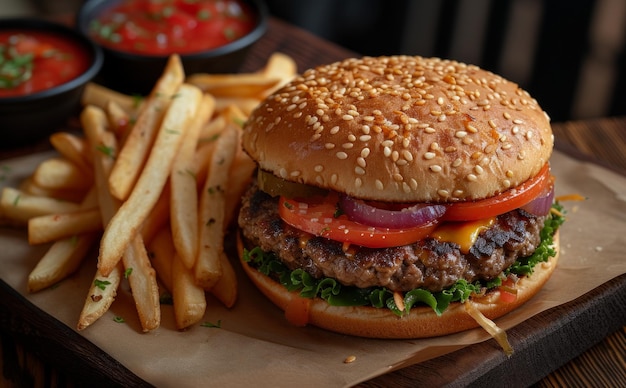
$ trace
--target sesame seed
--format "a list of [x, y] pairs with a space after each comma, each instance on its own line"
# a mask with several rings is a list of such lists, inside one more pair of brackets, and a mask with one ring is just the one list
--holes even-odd
[[433, 152], [427, 152], [424, 154], [424, 158], [427, 160], [429, 160], [435, 158], [436, 154]]
[[340, 128], [338, 127], [340, 126], [336, 126], [332, 128], [331, 128], [329, 132], [333, 135], [338, 133]]
[[519, 119], [514, 119], [513, 122], [515, 124], [523, 124], [523, 120]]
[[507, 112], [504, 112], [503, 115], [504, 118], [508, 120], [511, 119], [511, 115]]
[[442, 171], [442, 167], [438, 165], [432, 165], [428, 168], [432, 171], [435, 172], [440, 172]]
[[533, 134], [533, 132], [529, 130], [530, 131], [527, 131], [525, 136], [527, 140], [530, 140], [532, 138]]
[[354, 116], [347, 114], [346, 114], [342, 116], [342, 119], [346, 121], [349, 121], [354, 120]]
[[510, 181], [505, 179], [502, 183], [503, 183], [504, 187], [509, 188], [511, 186], [511, 182]]
[[460, 158], [458, 158], [454, 160], [452, 164], [453, 167], [459, 167], [462, 163], [462, 159]]
[[370, 153], [370, 149], [366, 147], [361, 150], [361, 157], [366, 158], [368, 157]]
[[336, 155], [337, 158], [343, 160], [347, 159], [348, 157], [347, 153], [343, 152], [339, 151], [341, 152], [337, 152]]
[[483, 169], [480, 165], [476, 165], [474, 168], [475, 173], [479, 175], [483, 173], [484, 170]]
[[448, 190], [443, 189], [439, 189], [437, 192], [439, 196], [446, 198], [450, 196], [450, 194]]
[[375, 187], [379, 190], [384, 190], [384, 186], [382, 182], [380, 180], [376, 179], [375, 182]]
[[389, 157], [390, 156], [392, 152], [390, 147], [384, 147], [383, 149], [383, 153], [385, 157]]
[[331, 176], [331, 182], [333, 185], [337, 183], [338, 177], [339, 176], [335, 173], [334, 172]]
[[466, 177], [468, 181], [475, 182], [477, 180], [477, 176], [473, 174], [468, 174], [467, 177]]
[[336, 145], [332, 143], [325, 143], [324, 147], [329, 150], [335, 148]]
[[319, 165], [319, 164], [314, 167], [314, 171], [320, 173], [318, 172], [322, 172], [324, 169], [323, 165]]
[[460, 138], [462, 138], [466, 136], [467, 134], [467, 132], [465, 131], [458, 131], [455, 133], [455, 137]]
[[346, 149], [350, 149], [354, 147], [354, 143], [344, 143], [343, 145], [342, 143], [342, 148]]
[[281, 178], [287, 178], [288, 174], [286, 169], [285, 168], [281, 168], [279, 171], [279, 174]]
[[357, 163], [360, 167], [365, 168], [367, 164], [365, 159], [362, 157], [358, 157], [357, 159]]
[[365, 171], [362, 167], [358, 166], [356, 166], [354, 170], [357, 175], [365, 175]]
[[507, 170], [505, 174], [506, 176], [510, 178], [513, 177], [514, 174], [512, 170]]
[[392, 177], [395, 181], [399, 182], [403, 181], [403, 176], [401, 174], [395, 173], [391, 175], [393, 176]]

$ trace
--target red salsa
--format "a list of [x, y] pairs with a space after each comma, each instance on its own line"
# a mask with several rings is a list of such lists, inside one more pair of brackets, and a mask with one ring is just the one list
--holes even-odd
[[252, 30], [257, 22], [248, 5], [238, 0], [126, 0], [109, 8], [90, 24], [90, 31], [94, 39], [106, 46], [127, 52], [154, 55], [162, 55], [192, 53], [225, 45], [244, 36]]
[[86, 71], [90, 65], [90, 59], [79, 44], [68, 39], [61, 35], [33, 30], [5, 30], [0, 32], [0, 97], [15, 97], [42, 91], [65, 83], [77, 77]]

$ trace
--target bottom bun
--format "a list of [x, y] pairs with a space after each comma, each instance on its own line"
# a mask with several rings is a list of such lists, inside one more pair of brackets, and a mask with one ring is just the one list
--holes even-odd
[[[362, 337], [392, 339], [426, 338], [455, 333], [478, 327], [479, 325], [466, 311], [462, 303], [452, 303], [440, 317], [429, 307], [412, 307], [408, 316], [399, 317], [388, 309], [365, 306], [331, 306], [322, 298], [309, 299], [307, 323], [334, 332]], [[537, 293], [551, 276], [557, 264], [559, 253], [559, 237], [558, 230], [553, 239], [556, 255], [547, 262], [538, 263], [531, 275], [520, 278], [516, 285], [517, 293], [516, 301], [502, 303], [499, 290], [492, 290], [484, 296], [470, 298], [474, 306], [486, 317], [493, 320], [519, 307]], [[297, 301], [303, 299], [297, 291], [290, 292], [284, 286], [256, 270], [243, 260], [243, 245], [241, 239], [238, 239], [238, 251], [244, 271], [257, 288], [271, 301], [285, 312], [292, 306], [299, 305]]]

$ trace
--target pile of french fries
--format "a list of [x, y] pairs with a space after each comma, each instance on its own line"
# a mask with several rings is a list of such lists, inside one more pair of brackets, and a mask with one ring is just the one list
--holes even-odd
[[93, 247], [99, 246], [95, 274], [78, 320], [77, 329], [82, 331], [104, 315], [113, 302], [121, 282], [128, 281], [143, 332], [159, 328], [161, 318], [159, 286], [163, 286], [171, 294], [177, 329], [184, 329], [200, 321], [206, 313], [208, 292], [229, 308], [237, 299], [237, 281], [234, 270], [224, 252], [224, 239], [228, 226], [236, 215], [238, 203], [256, 165], [240, 148], [241, 126], [260, 101], [292, 78], [296, 72], [294, 60], [277, 52], [269, 58], [264, 68], [255, 73], [219, 75], [211, 74], [193, 74], [187, 78], [178, 55], [171, 55], [162, 75], [149, 95], [142, 99], [124, 95], [96, 84], [89, 84], [84, 93], [80, 121], [83, 133], [57, 132], [50, 137], [56, 155], [40, 163], [29, 177], [17, 188], [5, 187], [0, 197], [0, 218], [3, 224], [27, 226], [29, 244], [49, 244], [49, 248], [29, 275], [27, 285], [32, 293], [52, 286], [75, 272]]

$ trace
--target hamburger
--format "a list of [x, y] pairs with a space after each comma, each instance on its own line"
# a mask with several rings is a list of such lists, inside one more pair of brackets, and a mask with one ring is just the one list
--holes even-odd
[[450, 60], [409, 56], [353, 58], [308, 70], [264, 100], [253, 112], [244, 126], [242, 146], [259, 167], [243, 199], [239, 217], [239, 252], [245, 272], [259, 290], [284, 311], [290, 322], [299, 325], [311, 324], [335, 332], [373, 338], [420, 338], [444, 335], [480, 326], [493, 328], [492, 320], [518, 308], [540, 290], [555, 269], [558, 249], [558, 226], [564, 221], [554, 200], [554, 179], [548, 166], [554, 143], [549, 118], [534, 99], [518, 85], [481, 68]]

